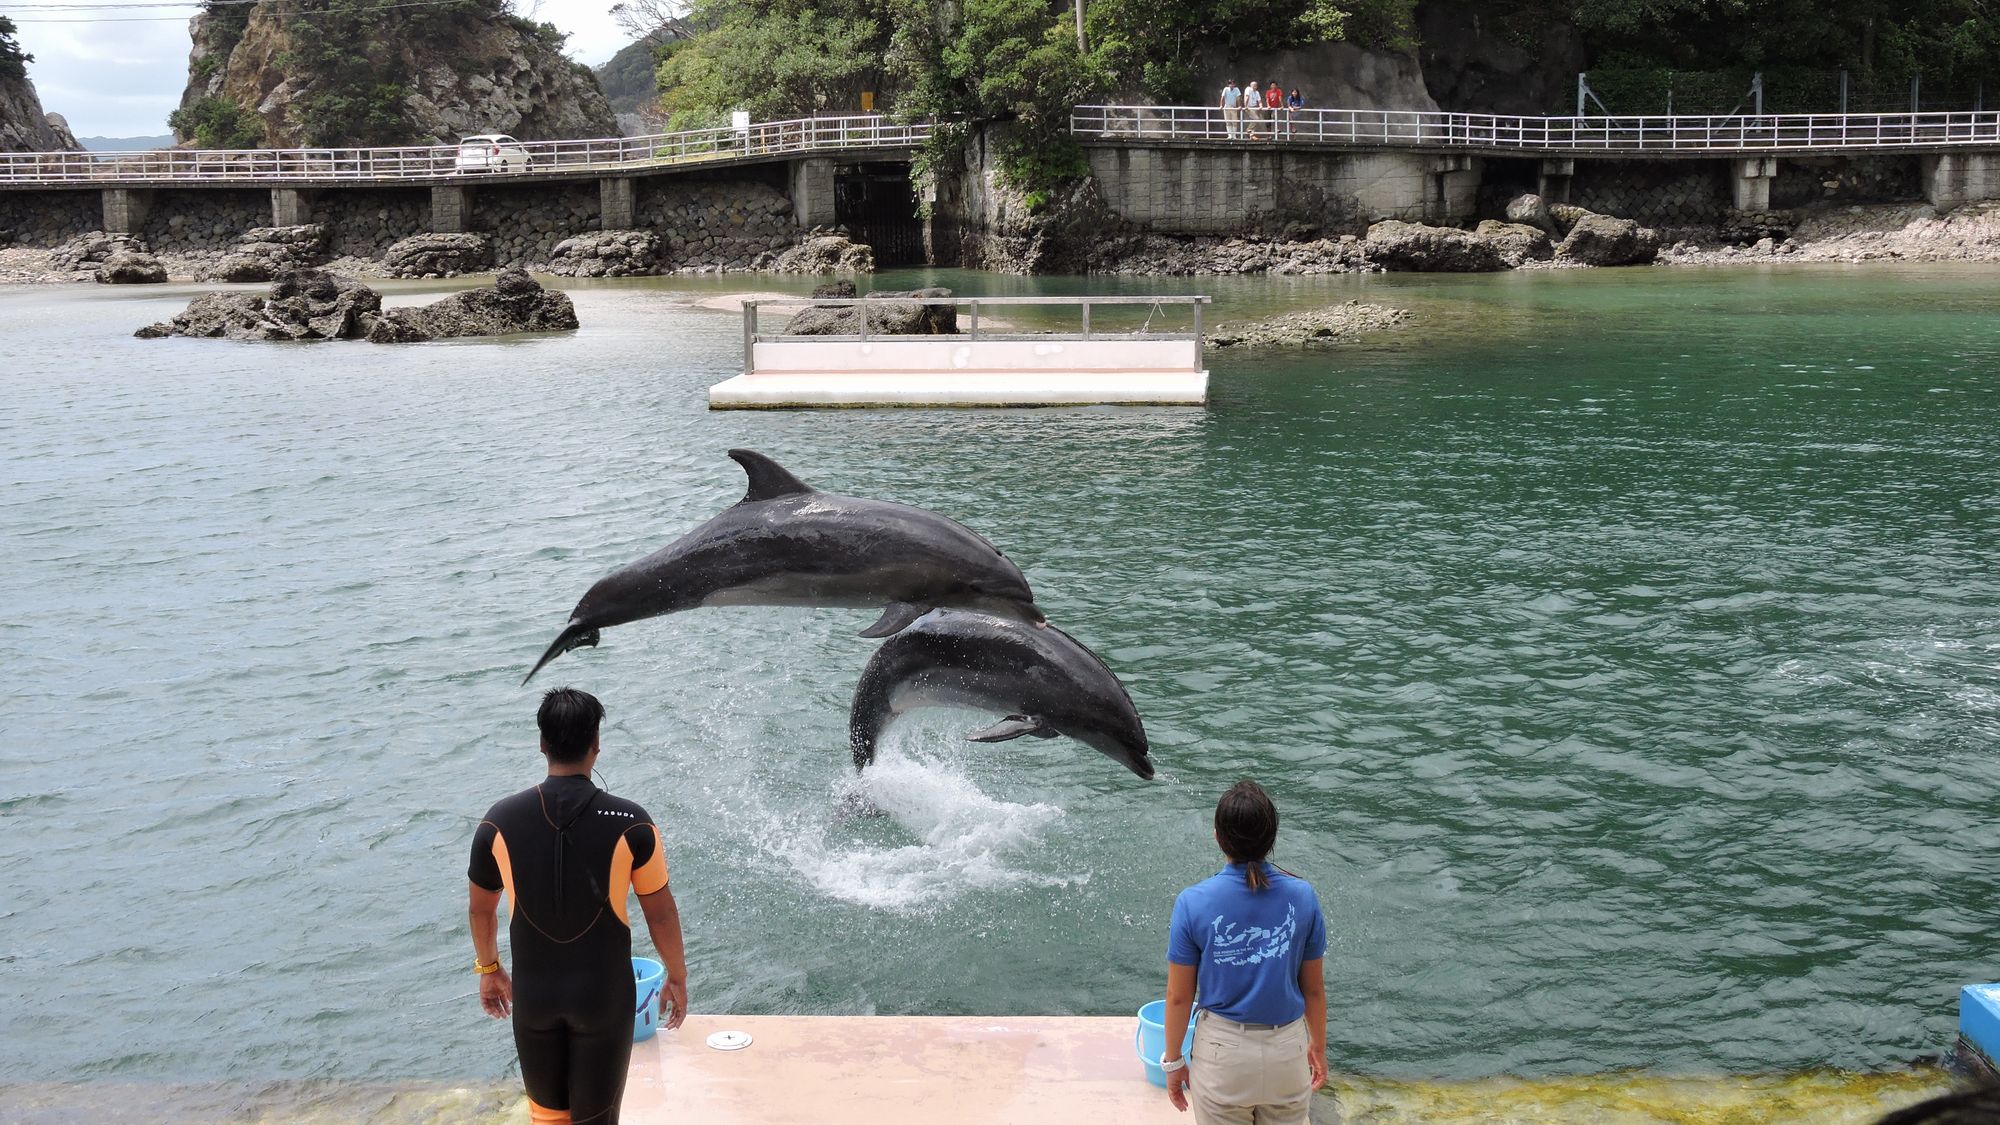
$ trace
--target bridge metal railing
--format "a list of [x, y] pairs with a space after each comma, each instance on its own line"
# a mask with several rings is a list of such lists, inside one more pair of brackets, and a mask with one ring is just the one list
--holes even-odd
[[554, 173], [630, 170], [714, 160], [858, 149], [911, 147], [930, 136], [929, 123], [894, 123], [878, 115], [794, 119], [642, 136], [583, 140], [517, 142], [503, 146], [505, 161], [520, 152], [523, 166], [491, 170], [481, 166], [459, 168], [460, 145], [351, 148], [227, 150], [171, 149], [137, 152], [0, 153], [0, 185], [95, 186], [174, 184], [268, 184], [458, 179], [474, 182], [531, 179]]
[[1071, 130], [1078, 138], [1142, 144], [1160, 142], [1279, 143], [1437, 149], [1516, 150], [1526, 153], [1685, 153], [1750, 154], [1789, 151], [1931, 150], [1959, 147], [2000, 148], [2000, 112], [1690, 116], [1613, 116], [1533, 117], [1422, 111], [1327, 109], [1265, 110], [1252, 119], [1229, 119], [1214, 106], [1097, 106], [1077, 106], [1071, 117]]

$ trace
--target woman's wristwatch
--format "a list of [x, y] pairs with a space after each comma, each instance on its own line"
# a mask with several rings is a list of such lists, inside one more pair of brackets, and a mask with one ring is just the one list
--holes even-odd
[[1168, 1061], [1163, 1055], [1160, 1061], [1160, 1065], [1163, 1073], [1173, 1073], [1185, 1069], [1187, 1065], [1187, 1061], [1185, 1057]]

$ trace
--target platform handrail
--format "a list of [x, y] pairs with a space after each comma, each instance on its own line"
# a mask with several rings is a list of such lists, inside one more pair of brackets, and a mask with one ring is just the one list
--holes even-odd
[[1633, 152], [1744, 154], [1809, 151], [1931, 150], [1964, 147], [2000, 148], [2000, 111], [1851, 114], [1661, 115], [1569, 117], [1500, 115], [1437, 111], [1318, 108], [1262, 110], [1254, 121], [1227, 118], [1216, 106], [1089, 105], [1074, 108], [1070, 131], [1080, 139], [1138, 144], [1159, 143], [1278, 144], [1558, 153]]
[[502, 147], [525, 152], [528, 166], [518, 170], [459, 170], [456, 163], [461, 144], [407, 146], [285, 149], [164, 149], [136, 151], [0, 153], [0, 184], [114, 186], [118, 184], [259, 184], [462, 180], [468, 183], [530, 179], [554, 173], [617, 172], [713, 161], [827, 151], [916, 147], [932, 134], [929, 122], [899, 123], [877, 114], [793, 119], [616, 138], [516, 142]]
[[[1048, 341], [1068, 339], [1090, 340], [1111, 337], [1123, 340], [1190, 340], [1194, 342], [1192, 370], [1201, 370], [1205, 341], [1203, 309], [1212, 299], [1206, 295], [1142, 296], [1138, 295], [986, 297], [962, 296], [935, 297], [865, 294], [850, 297], [824, 298], [757, 298], [743, 301], [744, 375], [755, 374], [755, 345], [763, 342], [930, 342], [962, 335], [968, 344], [983, 341]], [[870, 334], [865, 308], [858, 318], [858, 334], [821, 334], [760, 333], [759, 318], [761, 308], [860, 307], [872, 301], [880, 303], [901, 302], [928, 305], [947, 305], [968, 310], [967, 332], [952, 335]], [[1079, 332], [1053, 331], [981, 334], [978, 321], [981, 307], [1074, 306], [1079, 309]], [[1166, 329], [1159, 331], [1119, 332], [1106, 333], [1100, 329], [1093, 335], [1090, 310], [1095, 306], [1154, 306], [1162, 309], [1188, 307], [1193, 321], [1189, 330]]]

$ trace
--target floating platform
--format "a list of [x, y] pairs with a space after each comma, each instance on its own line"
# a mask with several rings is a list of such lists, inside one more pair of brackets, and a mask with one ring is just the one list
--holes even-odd
[[1966, 985], [1961, 989], [1958, 1053], [1969, 1069], [1980, 1072], [1989, 1079], [2000, 1080], [2000, 983]]
[[[696, 1121], [712, 1125], [890, 1125], [949, 1122], [959, 1125], [1086, 1125], [1168, 1123], [1187, 1125], [1191, 1118], [1174, 1110], [1162, 1090], [1147, 1083], [1134, 1050], [1135, 1017], [851, 1017], [721, 1016], [695, 1014], [680, 1028], [635, 1045], [621, 1119], [631, 1125]], [[740, 1050], [713, 1050], [705, 1040], [720, 1031], [748, 1032], [752, 1042]]]
[[[1208, 297], [991, 298], [871, 298], [744, 302], [744, 373], [709, 388], [712, 409], [864, 407], [1006, 407], [1104, 405], [1199, 406], [1207, 403], [1208, 373], [1204, 365], [1202, 311]], [[856, 330], [844, 335], [761, 333], [762, 310], [828, 308]], [[1033, 331], [1014, 319], [1067, 313], [1078, 315], [1078, 330]], [[927, 334], [893, 334], [879, 330], [890, 320], [952, 330]], [[1134, 326], [1105, 328], [1106, 313], [1144, 321]]]

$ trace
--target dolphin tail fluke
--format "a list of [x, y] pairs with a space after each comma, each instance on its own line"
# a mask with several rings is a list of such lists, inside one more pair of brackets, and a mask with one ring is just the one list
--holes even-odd
[[548, 663], [556, 657], [575, 648], [596, 646], [599, 639], [598, 629], [581, 623], [571, 623], [557, 637], [522, 681], [523, 686]]
[[887, 637], [901, 631], [929, 611], [931, 606], [900, 602], [890, 602], [875, 623], [859, 633], [861, 637], [873, 639]]

